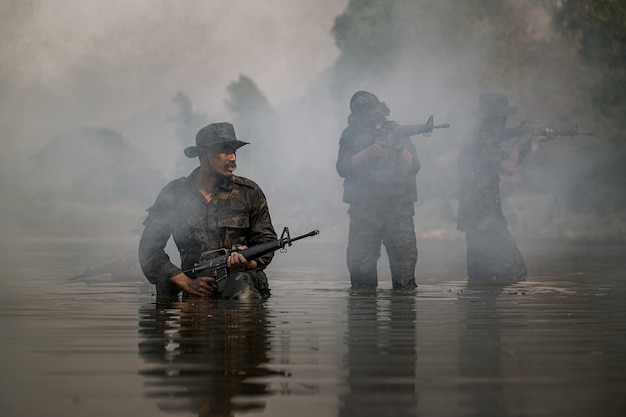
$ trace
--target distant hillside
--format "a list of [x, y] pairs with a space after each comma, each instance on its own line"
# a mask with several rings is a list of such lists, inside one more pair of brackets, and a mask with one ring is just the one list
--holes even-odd
[[121, 135], [108, 129], [83, 128], [57, 135], [33, 155], [2, 161], [0, 187], [3, 197], [1, 204], [3, 216], [1, 228], [27, 233], [59, 234], [112, 233], [137, 229], [144, 211], [154, 200], [161, 187], [165, 184], [162, 174], [151, 166], [142, 152]]
[[23, 190], [26, 195], [38, 201], [57, 200], [102, 205], [127, 204], [150, 204], [163, 183], [162, 175], [149, 165], [145, 156], [118, 133], [105, 129], [84, 128], [56, 136], [38, 152], [29, 159], [26, 164], [31, 169], [26, 174], [24, 180], [27, 185]]

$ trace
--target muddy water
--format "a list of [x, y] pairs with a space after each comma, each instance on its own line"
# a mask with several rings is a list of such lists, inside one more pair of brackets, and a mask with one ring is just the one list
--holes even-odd
[[106, 275], [83, 281], [67, 281], [87, 266], [101, 264], [134, 248], [132, 239], [97, 241], [69, 239], [34, 239], [2, 245], [2, 290], [0, 294], [0, 328], [2, 332], [0, 414], [4, 416], [236, 416], [241, 415], [298, 416], [622, 416], [626, 410], [626, 247], [601, 245], [590, 246], [521, 242], [530, 269], [529, 281], [502, 289], [471, 289], [464, 287], [463, 242], [420, 242], [417, 294], [392, 292], [383, 260], [378, 291], [350, 291], [344, 264], [342, 242], [329, 242], [320, 237], [295, 244], [286, 254], [277, 254], [269, 272], [274, 294], [263, 306], [191, 301], [157, 305], [152, 288], [143, 281], [112, 282]]

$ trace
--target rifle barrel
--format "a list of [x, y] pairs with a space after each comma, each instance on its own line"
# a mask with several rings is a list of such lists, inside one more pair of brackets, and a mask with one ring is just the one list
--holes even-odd
[[314, 236], [319, 234], [319, 230], [316, 229], [308, 233], [298, 236], [294, 238], [289, 239], [290, 242], [296, 241], [307, 237]]
[[262, 243], [239, 251], [238, 252], [244, 256], [248, 260], [252, 260], [274, 251], [285, 248], [285, 245], [291, 245], [292, 242], [311, 236], [319, 234], [319, 230], [314, 230], [306, 234], [292, 238], [287, 237]]
[[[319, 230], [314, 230], [303, 235], [292, 238], [289, 237], [287, 227], [284, 233], [288, 236], [273, 240], [268, 241], [243, 249], [234, 251], [242, 255], [249, 261], [254, 260], [269, 253], [282, 249], [287, 245], [291, 246], [291, 242], [319, 234]], [[183, 272], [188, 272], [193, 271], [194, 273], [203, 270], [215, 267], [216, 263], [215, 259], [220, 258], [219, 262], [225, 263], [226, 258], [230, 255], [231, 251], [224, 248], [206, 252], [204, 252], [210, 255], [215, 255], [210, 258], [213, 262], [196, 263], [194, 267]], [[202, 255], [201, 260], [202, 262], [203, 256]]]
[[582, 133], [575, 130], [565, 131], [559, 131], [557, 130], [554, 132], [555, 136], [570, 136], [574, 137], [579, 136], [594, 136], [593, 132], [582, 132]]

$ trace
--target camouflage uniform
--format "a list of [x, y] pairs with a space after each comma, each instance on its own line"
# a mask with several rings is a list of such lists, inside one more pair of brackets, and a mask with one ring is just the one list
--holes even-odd
[[[353, 287], [377, 285], [377, 262], [381, 255], [381, 242], [385, 247], [389, 258], [393, 288], [415, 288], [415, 268], [418, 256], [413, 218], [414, 214], [414, 203], [417, 199], [416, 176], [420, 167], [415, 147], [410, 138], [401, 138], [405, 149], [411, 153], [413, 161], [408, 169], [403, 167], [400, 152], [392, 150], [382, 158], [366, 162], [363, 166], [351, 168], [352, 157], [375, 142], [380, 132], [367, 127], [370, 119], [376, 117], [383, 117], [390, 113], [385, 104], [369, 93], [356, 92], [351, 103], [352, 112], [348, 119], [348, 126], [341, 135], [336, 166], [337, 172], [344, 180], [344, 188], [343, 201], [350, 205], [348, 212], [350, 217], [349, 235], [347, 253], [347, 263]], [[354, 99], [366, 101], [360, 106]]]
[[[458, 167], [460, 181], [457, 229], [465, 232], [467, 248], [467, 264], [468, 282], [473, 283], [507, 283], [525, 280], [527, 271], [525, 263], [519, 250], [507, 227], [507, 223], [502, 210], [499, 184], [500, 180], [499, 163], [508, 157], [508, 153], [501, 148], [500, 143], [508, 136], [505, 127], [495, 127], [486, 122], [484, 118], [480, 118], [469, 134], [459, 154]], [[512, 113], [514, 108], [509, 108], [506, 97], [497, 93], [489, 93], [481, 96], [481, 111], [487, 116], [493, 114], [502, 117]]]
[[[264, 242], [277, 239], [271, 220], [265, 196], [257, 184], [246, 178], [235, 176], [223, 181], [215, 197], [208, 203], [195, 186], [195, 179], [198, 174], [199, 167], [188, 176], [172, 181], [162, 190], [153, 206], [149, 208], [139, 250], [140, 264], [148, 280], [157, 285], [157, 295], [172, 296], [177, 294], [182, 290], [168, 279], [192, 267], [199, 260], [201, 252], [222, 248], [234, 249], [240, 245], [250, 246]], [[257, 258], [258, 268], [252, 271], [233, 273], [218, 287], [220, 298], [227, 298], [249, 287], [263, 297], [269, 296], [269, 288], [267, 278], [263, 270], [272, 261], [273, 253]], [[163, 249], [171, 235], [181, 256], [181, 269], [174, 265]], [[190, 271], [185, 273], [195, 279]]]

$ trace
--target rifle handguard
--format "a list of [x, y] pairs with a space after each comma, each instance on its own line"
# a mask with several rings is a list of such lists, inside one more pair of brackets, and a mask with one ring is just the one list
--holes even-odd
[[[319, 234], [319, 230], [314, 230], [306, 234], [291, 238], [287, 227], [285, 227], [280, 239], [265, 242], [240, 250], [231, 250], [224, 248], [202, 252], [198, 262], [190, 269], [182, 272], [191, 272], [195, 274], [204, 271], [209, 270], [209, 276], [214, 276], [218, 270], [226, 267], [227, 260], [231, 253], [236, 252], [241, 254], [249, 261], [254, 260], [262, 256], [280, 249], [282, 252], [286, 251], [286, 246], [291, 246], [293, 242], [301, 239]], [[221, 277], [218, 281], [225, 278]]]

